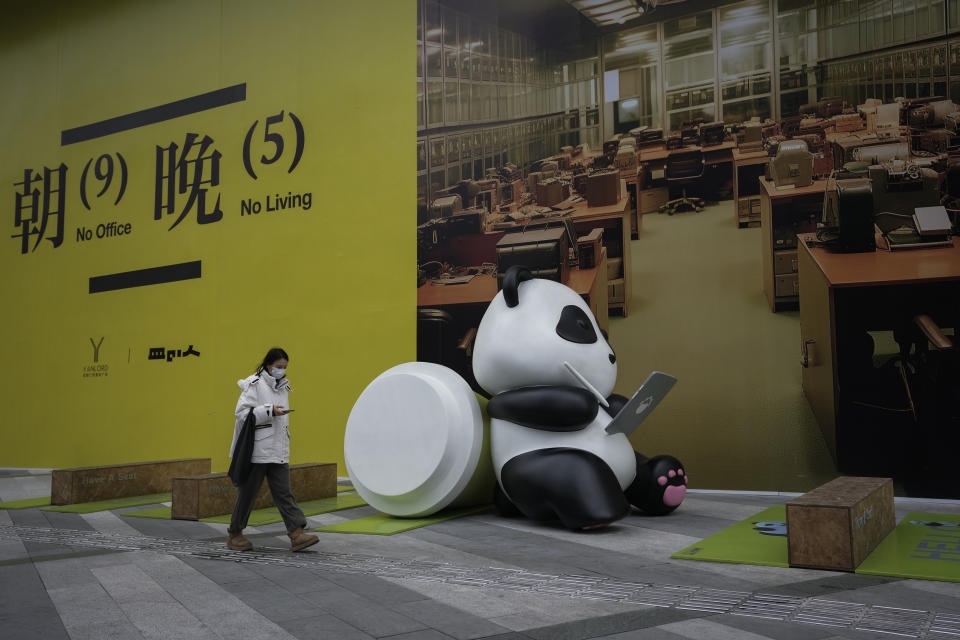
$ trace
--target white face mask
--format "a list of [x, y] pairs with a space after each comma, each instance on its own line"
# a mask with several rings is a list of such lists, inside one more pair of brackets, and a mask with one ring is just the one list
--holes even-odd
[[269, 368], [269, 374], [276, 379], [281, 379], [285, 374], [286, 368]]

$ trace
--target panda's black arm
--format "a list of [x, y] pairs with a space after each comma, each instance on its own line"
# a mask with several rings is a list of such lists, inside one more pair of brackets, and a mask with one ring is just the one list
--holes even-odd
[[599, 405], [591, 393], [581, 388], [569, 386], [532, 386], [507, 391], [496, 395], [488, 402], [487, 411], [491, 417], [506, 420], [527, 427], [540, 430], [564, 432], [581, 430], [591, 423], [598, 413]]
[[627, 397], [617, 394], [612, 394], [606, 399], [610, 407], [604, 408], [611, 417], [616, 416], [622, 408], [628, 401]]

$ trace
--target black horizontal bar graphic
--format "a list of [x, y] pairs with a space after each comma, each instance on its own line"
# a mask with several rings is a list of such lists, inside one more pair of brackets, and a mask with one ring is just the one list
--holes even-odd
[[95, 293], [194, 279], [201, 277], [201, 260], [189, 262], [92, 277], [89, 278], [89, 294]]
[[152, 124], [242, 101], [246, 99], [246, 84], [243, 83], [135, 112], [115, 117], [102, 121], [61, 131], [61, 146], [77, 143]]

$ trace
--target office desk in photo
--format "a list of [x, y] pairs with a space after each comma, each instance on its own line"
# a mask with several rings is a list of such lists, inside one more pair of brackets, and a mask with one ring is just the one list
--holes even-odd
[[593, 228], [603, 228], [603, 244], [606, 248], [607, 259], [622, 258], [622, 272], [610, 277], [610, 284], [615, 284], [622, 278], [623, 300], [609, 299], [608, 304], [610, 309], [619, 309], [624, 317], [628, 316], [632, 282], [631, 271], [631, 218], [633, 211], [630, 207], [630, 201], [625, 181], [621, 179], [619, 199], [615, 204], [591, 207], [587, 205], [586, 200], [571, 204], [574, 210], [571, 215], [577, 236], [586, 235]]
[[[882, 440], [885, 435], [879, 423], [858, 418], [859, 408], [851, 403], [851, 385], [863, 384], [861, 369], [848, 360], [857, 350], [843, 340], [855, 340], [865, 331], [888, 331], [900, 326], [911, 325], [914, 315], [929, 314], [941, 327], [957, 329], [960, 324], [960, 243], [955, 238], [954, 246], [859, 253], [835, 253], [821, 247], [809, 247], [802, 240], [799, 244], [800, 338], [803, 391], [819, 423], [827, 444], [841, 471], [886, 475], [891, 469], [864, 467], [870, 464], [882, 465], [884, 457], [908, 455], [904, 450], [871, 451], [871, 440]], [[909, 427], [903, 435], [911, 436]], [[947, 446], [943, 441], [935, 446]]]
[[788, 309], [796, 309], [799, 302], [799, 281], [797, 275], [797, 233], [816, 230], [811, 226], [811, 219], [819, 220], [822, 210], [826, 180], [816, 180], [809, 186], [778, 189], [774, 182], [759, 178], [760, 190], [762, 273], [762, 286], [772, 312]]
[[[476, 275], [468, 283], [452, 285], [438, 285], [429, 280], [417, 289], [417, 304], [419, 308], [437, 308], [442, 309], [461, 306], [474, 305], [478, 307], [475, 314], [477, 321], [498, 292], [496, 275]], [[608, 331], [607, 290], [607, 269], [606, 250], [602, 250], [600, 259], [594, 267], [587, 269], [574, 268], [570, 270], [567, 285], [584, 298], [597, 320], [599, 327]]]
[[[641, 150], [638, 155], [639, 163], [647, 165], [651, 171], [658, 170], [665, 170], [668, 158], [675, 153], [682, 153], [692, 151], [702, 151], [704, 158], [704, 180], [713, 183], [702, 188], [705, 194], [713, 194], [720, 188], [720, 184], [724, 178], [734, 179], [733, 171], [734, 161], [733, 152], [736, 145], [734, 141], [725, 141], [719, 145], [705, 146], [689, 146], [671, 150], [667, 150], [665, 145], [652, 146]], [[638, 207], [642, 195], [638, 193]]]
[[743, 152], [735, 148], [732, 153], [733, 159], [733, 194], [735, 209], [735, 218], [738, 228], [745, 227], [754, 222], [760, 223], [760, 189], [759, 178], [764, 175], [764, 170], [770, 158], [765, 150]]

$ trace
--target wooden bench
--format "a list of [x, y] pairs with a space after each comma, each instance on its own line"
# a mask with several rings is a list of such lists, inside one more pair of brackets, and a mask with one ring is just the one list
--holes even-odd
[[211, 466], [211, 458], [180, 459], [53, 470], [51, 482], [51, 505], [64, 505], [127, 497], [170, 492], [172, 479], [178, 476], [209, 473]]
[[888, 478], [856, 477], [841, 477], [787, 503], [786, 508], [788, 547], [788, 559], [790, 566], [834, 570], [853, 571], [896, 526], [892, 480]]
[[[207, 517], [232, 513], [237, 497], [237, 490], [226, 473], [208, 473], [186, 477], [173, 478], [171, 517], [175, 519], [196, 520]], [[337, 493], [337, 465], [333, 463], [304, 463], [290, 466], [291, 491], [298, 501], [304, 501], [335, 497]], [[272, 506], [273, 502], [267, 482], [265, 480], [254, 504], [255, 509]]]

